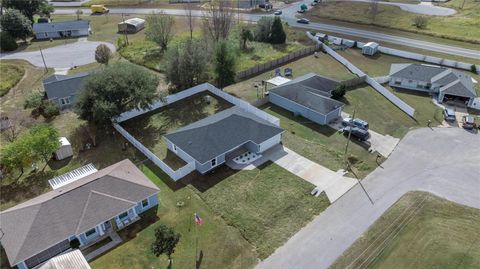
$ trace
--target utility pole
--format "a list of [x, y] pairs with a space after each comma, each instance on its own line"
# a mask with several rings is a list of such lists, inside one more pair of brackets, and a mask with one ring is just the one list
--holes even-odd
[[39, 46], [40, 51], [42, 59], [45, 69], [45, 73], [48, 73], [48, 68], [45, 61], [43, 53], [41, 46]]
[[348, 135], [344, 156], [344, 160], [345, 170], [350, 172], [354, 175], [357, 180], [358, 183], [373, 206], [374, 202], [371, 198], [363, 185], [360, 180], [351, 168], [351, 166], [347, 158], [348, 154], [348, 147], [351, 139], [351, 135], [353, 127], [353, 120], [354, 120], [357, 108], [357, 106], [355, 106], [353, 114], [349, 123], [350, 131]]

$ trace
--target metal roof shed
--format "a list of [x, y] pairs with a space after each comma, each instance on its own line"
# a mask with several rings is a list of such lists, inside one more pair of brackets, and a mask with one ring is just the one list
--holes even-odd
[[62, 160], [67, 158], [73, 156], [73, 152], [72, 147], [69, 141], [65, 137], [61, 137], [60, 140], [61, 145], [59, 149], [55, 152], [55, 158], [58, 160]]
[[145, 21], [144, 19], [136, 18], [133, 18], [126, 20], [123, 22], [118, 23], [118, 32], [121, 33], [127, 32], [128, 33], [135, 33], [141, 30], [145, 27]]

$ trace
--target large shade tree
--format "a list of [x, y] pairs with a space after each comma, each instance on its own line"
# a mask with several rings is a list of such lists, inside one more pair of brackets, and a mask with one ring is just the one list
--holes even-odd
[[1, 3], [4, 8], [10, 8], [18, 10], [22, 13], [32, 22], [35, 14], [45, 16], [49, 16], [53, 11], [53, 6], [50, 5], [47, 0], [2, 0]]
[[8, 33], [11, 37], [25, 40], [34, 33], [31, 24], [32, 22], [23, 14], [19, 11], [15, 9], [7, 9], [1, 17], [0, 19], [0, 23], [2, 31]]
[[217, 46], [215, 53], [214, 66], [214, 70], [215, 80], [218, 87], [223, 88], [233, 83], [234, 83], [236, 74], [235, 69], [235, 58], [233, 54], [229, 49], [226, 42], [220, 42]]
[[98, 126], [105, 126], [109, 124], [112, 118], [126, 111], [136, 108], [148, 108], [157, 97], [157, 88], [159, 81], [158, 77], [141, 67], [128, 63], [116, 63], [107, 67], [100, 71], [91, 75], [85, 83], [83, 91], [80, 94], [77, 102], [76, 109], [81, 119], [86, 120]]
[[172, 92], [176, 92], [181, 91], [207, 81], [209, 76], [208, 73], [209, 68], [207, 51], [203, 43], [195, 40], [188, 40], [181, 44], [170, 48], [167, 53], [167, 59], [166, 78]]

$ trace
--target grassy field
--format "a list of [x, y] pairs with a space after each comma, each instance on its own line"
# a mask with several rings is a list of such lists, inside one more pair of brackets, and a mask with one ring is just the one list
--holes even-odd
[[[300, 117], [296, 117], [290, 112], [274, 105], [268, 104], [260, 108], [264, 111], [280, 119], [281, 127], [285, 129], [283, 136], [283, 144], [299, 154], [328, 168], [334, 171], [345, 168], [343, 164], [344, 158], [344, 154], [347, 138], [329, 126], [323, 126], [312, 122], [307, 119]], [[368, 153], [368, 146], [362, 143], [358, 143], [354, 140], [351, 140], [356, 142], [350, 143], [348, 157], [352, 166], [353, 170], [358, 177], [363, 178], [377, 167], [375, 160], [377, 155]]]
[[379, 11], [374, 20], [369, 10], [371, 5], [367, 3], [343, 2], [328, 2], [318, 6], [308, 13], [306, 16], [313, 20], [324, 18], [352, 22], [359, 24], [372, 25], [412, 32], [426, 34], [439, 37], [471, 42], [480, 42], [480, 2], [473, 0], [466, 0], [464, 10], [458, 8], [463, 0], [456, 0], [448, 5], [457, 9], [457, 14], [450, 16], [429, 16], [426, 29], [418, 29], [413, 25], [413, 21], [417, 14], [404, 11], [398, 7], [383, 5], [378, 6]]
[[406, 194], [401, 198], [354, 243], [330, 268], [376, 268], [380, 269], [399, 268], [479, 268], [480, 260], [480, 210], [460, 205], [427, 193], [419, 192], [413, 192]]
[[290, 173], [274, 163], [268, 162], [253, 170], [247, 171], [234, 171], [225, 166], [219, 168], [212, 174], [205, 176], [190, 178], [189, 183], [196, 189], [199, 196], [220, 216], [230, 225], [237, 228], [246, 239], [253, 244], [261, 259], [268, 257], [274, 250], [282, 245], [295, 233], [326, 208], [329, 204], [328, 199], [324, 193], [319, 197], [310, 196], [310, 191], [314, 188], [312, 184]]
[[[183, 161], [167, 150], [167, 146], [162, 136], [177, 129], [221, 111], [233, 105], [222, 99], [216, 98], [206, 93], [201, 93], [182, 100], [165, 107], [151, 112], [141, 117], [135, 118], [122, 123], [122, 126], [156, 155], [163, 160], [175, 170], [185, 165]], [[205, 100], [207, 96], [210, 96], [210, 101]]]
[[[287, 67], [292, 68], [293, 70], [293, 78], [307, 74], [312, 72], [321, 75], [333, 78], [337, 80], [342, 80], [354, 78], [355, 76], [334, 59], [326, 54], [319, 53], [317, 59], [312, 55], [289, 63], [279, 67], [282, 71]], [[257, 83], [260, 84], [262, 80], [266, 80], [274, 76], [274, 71], [273, 70], [261, 74], [251, 78], [229, 86], [224, 90], [247, 101], [252, 102], [258, 99], [256, 88], [253, 86]], [[267, 90], [272, 87], [271, 84]]]
[[[144, 8], [155, 7], [160, 8], [183, 9], [183, 4], [170, 4], [168, 0], [91, 0], [81, 6], [89, 7], [94, 4], [102, 4], [108, 7], [127, 6], [138, 6]], [[197, 9], [200, 8], [200, 4], [193, 4], [193, 8]]]
[[4, 96], [8, 91], [16, 85], [21, 80], [25, 73], [25, 70], [20, 66], [8, 64], [4, 64], [4, 62], [0, 63], [0, 73], [2, 74], [0, 77], [0, 97]]
[[[252, 268], [257, 262], [257, 255], [252, 246], [244, 239], [239, 231], [227, 223], [210, 208], [192, 188], [181, 183], [173, 184], [169, 178], [152, 165], [142, 167], [143, 172], [160, 188], [159, 199], [160, 203], [157, 213], [158, 219], [153, 222], [143, 225], [143, 229], [137, 232], [130, 232], [130, 236], [121, 233], [122, 238], [129, 240], [90, 263], [93, 269], [114, 268], [120, 269], [151, 268], [167, 268], [168, 261], [164, 255], [158, 258], [151, 253], [150, 246], [154, 238], [154, 230], [162, 223], [173, 228], [182, 235], [173, 255], [173, 268], [248, 268]], [[195, 254], [196, 248], [195, 243], [198, 236], [198, 252], [203, 254], [202, 260], [196, 267]], [[204, 225], [198, 227], [194, 222], [194, 213], [198, 213], [205, 221]], [[177, 202], [183, 202], [184, 206], [178, 207]]]

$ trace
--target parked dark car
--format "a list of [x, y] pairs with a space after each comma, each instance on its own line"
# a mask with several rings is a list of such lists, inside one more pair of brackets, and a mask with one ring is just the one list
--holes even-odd
[[309, 24], [309, 20], [304, 18], [300, 18], [302, 19], [298, 19], [297, 22], [298, 23], [305, 24]]
[[456, 119], [454, 110], [450, 108], [445, 108], [444, 111], [444, 119], [447, 121], [454, 122]]
[[274, 15], [282, 15], [282, 11], [280, 10], [276, 11], [275, 10]]
[[474, 117], [470, 115], [465, 115], [467, 116], [463, 116], [462, 121], [462, 127], [466, 129], [471, 130], [475, 128], [476, 126]]
[[368, 131], [357, 127], [348, 126], [343, 129], [343, 131], [344, 135], [348, 135], [351, 131], [351, 135], [356, 138], [362, 141], [366, 141], [370, 136], [369, 132]]
[[369, 129], [369, 125], [368, 122], [358, 118], [353, 119], [349, 117], [342, 119], [342, 125], [345, 126], [350, 126], [357, 127], [362, 129], [367, 130]]

